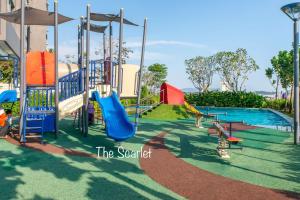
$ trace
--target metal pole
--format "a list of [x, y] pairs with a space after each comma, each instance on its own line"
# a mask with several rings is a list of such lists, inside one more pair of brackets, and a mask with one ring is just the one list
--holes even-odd
[[30, 48], [31, 44], [30, 43], [31, 39], [30, 38], [31, 34], [31, 30], [30, 26], [27, 26], [27, 38], [26, 36], [27, 44], [27, 53], [30, 52]]
[[109, 47], [110, 63], [110, 75], [111, 73], [110, 82], [110, 93], [112, 93], [113, 87], [113, 79], [114, 75], [113, 70], [113, 58], [112, 47], [113, 49], [112, 44], [113, 46], [112, 41], [112, 33], [113, 35], [112, 28], [112, 22], [109, 22]]
[[86, 92], [85, 109], [85, 131], [84, 135], [87, 136], [88, 132], [88, 110], [89, 92], [89, 63], [90, 45], [90, 6], [88, 3], [86, 11], [87, 12], [86, 21], [87, 26], [86, 29]]
[[[84, 18], [82, 15], [80, 19], [81, 27], [81, 36], [80, 34], [81, 40], [80, 38], [81, 43], [81, 47], [80, 50], [81, 48], [80, 62], [80, 66], [79, 64], [81, 71], [84, 67]], [[82, 106], [80, 115], [81, 119], [81, 131], [83, 134], [85, 130], [84, 126], [85, 128], [84, 117], [84, 106]], [[84, 74], [82, 70], [81, 72], [81, 85], [83, 91], [84, 89]]]
[[[21, 70], [20, 79], [21, 84], [20, 87], [20, 112], [19, 131], [19, 135], [22, 136], [23, 128], [23, 124], [24, 118], [23, 120], [23, 115], [24, 109], [23, 111], [24, 102], [24, 98], [26, 98], [26, 93], [25, 95], [26, 89], [26, 84], [25, 75], [26, 77], [25, 71], [26, 73], [25, 67], [25, 63], [24, 46], [25, 36], [24, 32], [25, 24], [25, 0], [21, 0], [21, 18], [20, 37], [20, 66]], [[21, 141], [26, 139], [21, 137]]]
[[300, 132], [299, 125], [299, 45], [299, 38], [298, 21], [296, 20], [294, 20], [294, 144], [299, 144], [299, 135], [300, 137], [299, 130]]
[[138, 85], [137, 102], [135, 118], [136, 130], [138, 129], [139, 112], [140, 108], [141, 92], [142, 73], [144, 64], [145, 44], [146, 45], [147, 27], [147, 18], [145, 18], [144, 21], [143, 39], [142, 44], [142, 49], [141, 56], [140, 67], [138, 79]]
[[55, 61], [55, 109], [56, 117], [55, 132], [55, 136], [57, 137], [59, 130], [59, 94], [58, 75], [58, 0], [55, 0], [54, 3], [54, 20], [55, 24], [54, 29], [54, 43]]
[[84, 65], [84, 18], [82, 15], [80, 19], [81, 23], [81, 36], [80, 34], [81, 40], [80, 38], [81, 44], [81, 53], [80, 51], [81, 55], [80, 66], [82, 69]]
[[81, 27], [82, 26], [78, 25], [78, 63], [80, 63], [81, 49]]
[[104, 31], [103, 36], [103, 63], [104, 65], [104, 61], [106, 60], [106, 35]]
[[121, 75], [122, 77], [122, 57], [123, 35], [123, 25], [124, 11], [122, 7], [120, 10], [120, 19], [119, 36], [119, 52], [118, 59], [118, 83], [117, 92], [119, 99], [121, 95], [122, 80]]

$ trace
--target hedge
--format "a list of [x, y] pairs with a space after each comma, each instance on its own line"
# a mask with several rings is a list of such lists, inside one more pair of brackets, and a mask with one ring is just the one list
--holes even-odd
[[247, 107], [251, 108], [255, 107], [257, 108], [262, 107], [265, 101], [266, 101], [265, 97], [262, 96], [252, 92], [230, 92], [208, 91], [210, 92], [200, 93], [194, 93], [186, 94], [185, 97], [186, 101], [191, 104], [195, 104], [198, 106], [207, 106], [226, 107]]

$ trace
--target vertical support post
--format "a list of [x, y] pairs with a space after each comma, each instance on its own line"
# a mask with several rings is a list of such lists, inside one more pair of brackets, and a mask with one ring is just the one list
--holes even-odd
[[58, 69], [58, 0], [55, 0], [54, 3], [54, 20], [55, 24], [54, 29], [54, 43], [55, 61], [55, 111], [56, 115], [55, 130], [55, 136], [57, 137], [59, 130], [59, 107], [58, 109], [59, 103], [59, 94]]
[[294, 44], [293, 42], [294, 48], [294, 144], [299, 144], [299, 138], [300, 134], [299, 133], [300, 129], [299, 124], [299, 34], [298, 21], [296, 20], [294, 20]]
[[[84, 66], [84, 18], [85, 17], [81, 16], [81, 40], [80, 38], [81, 42], [81, 47], [80, 66], [81, 70]], [[82, 90], [84, 90], [84, 75], [85, 74], [81, 73], [81, 82]]]
[[27, 53], [30, 52], [30, 48], [31, 44], [30, 41], [31, 43], [31, 29], [29, 25], [27, 27], [27, 38], [26, 36], [27, 44]]
[[119, 99], [121, 95], [121, 90], [122, 84], [121, 79], [122, 81], [121, 75], [122, 77], [122, 59], [123, 43], [123, 25], [124, 11], [122, 7], [120, 10], [120, 18], [119, 35], [119, 52], [118, 59], [118, 81], [117, 92]]
[[109, 25], [109, 47], [110, 63], [110, 75], [111, 73], [110, 82], [110, 93], [112, 93], [113, 89], [114, 80], [113, 76], [114, 78], [113, 65], [113, 55], [112, 50], [113, 52], [112, 47], [113, 49], [112, 44], [113, 46], [112, 41], [112, 34], [113, 36], [112, 27], [112, 23], [110, 20]]
[[78, 59], [77, 58], [78, 62], [79, 64], [80, 62], [81, 57], [80, 59], [81, 53], [81, 25], [78, 25], [78, 53], [77, 57]]
[[144, 21], [143, 39], [142, 44], [142, 49], [141, 56], [140, 67], [138, 79], [138, 88], [137, 99], [136, 112], [135, 117], [136, 131], [138, 128], [139, 112], [140, 108], [141, 94], [141, 90], [142, 86], [141, 85], [142, 79], [142, 75], [144, 63], [145, 45], [146, 45], [147, 27], [147, 18], [145, 18]]
[[106, 60], [106, 35], [104, 31], [103, 36], [103, 63], [104, 65], [104, 61]]
[[24, 48], [25, 36], [24, 32], [25, 26], [25, 0], [21, 0], [21, 18], [20, 37], [20, 69], [21, 67], [20, 82], [21, 82], [20, 87], [20, 114], [19, 129], [19, 133], [21, 137], [21, 141], [24, 141], [23, 134], [22, 134], [24, 130], [23, 129], [24, 118], [23, 113], [25, 108], [24, 107], [24, 100], [26, 97], [26, 82], [25, 77], [26, 79], [25, 61]]
[[89, 4], [87, 5], [86, 14], [87, 14], [86, 19], [86, 55], [86, 91], [85, 108], [85, 131], [84, 136], [87, 136], [88, 132], [88, 110], [89, 92], [89, 65], [90, 47], [90, 6]]
[[[81, 16], [80, 21], [81, 32], [80, 37], [81, 37], [80, 42], [81, 40], [81, 45], [80, 65], [79, 64], [81, 71], [81, 90], [83, 91], [85, 90], [84, 85], [84, 76], [85, 76], [83, 72], [84, 64], [84, 32], [84, 18], [85, 17]], [[82, 133], [84, 133], [85, 129], [84, 116], [84, 107], [83, 105], [80, 111], [80, 114], [81, 128], [80, 128]]]

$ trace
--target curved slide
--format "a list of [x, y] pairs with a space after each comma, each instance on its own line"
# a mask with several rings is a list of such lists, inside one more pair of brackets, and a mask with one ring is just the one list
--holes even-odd
[[115, 92], [113, 92], [111, 96], [103, 98], [100, 97], [99, 92], [95, 91], [92, 94], [92, 99], [96, 100], [99, 104], [101, 108], [106, 126], [106, 132], [107, 136], [115, 140], [116, 141], [123, 141], [130, 138], [134, 136], [135, 132], [135, 126], [130, 122], [126, 112], [124, 108], [120, 102]]

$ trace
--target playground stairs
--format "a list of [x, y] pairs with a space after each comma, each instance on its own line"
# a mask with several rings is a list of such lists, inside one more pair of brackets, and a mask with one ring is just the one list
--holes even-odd
[[26, 142], [28, 138], [40, 138], [43, 143], [44, 132], [55, 132], [55, 110], [54, 97], [55, 89], [52, 87], [27, 87], [25, 102], [22, 115], [23, 123], [21, 142]]
[[[164, 90], [160, 90], [160, 91], [152, 95], [146, 97], [139, 102], [141, 102], [140, 105], [146, 105], [146, 106], [140, 109], [139, 116], [142, 118], [143, 115], [148, 115], [146, 114], [150, 113], [158, 107], [164, 102], [162, 99], [161, 99], [157, 97], [164, 96]], [[154, 98], [154, 102], [153, 100]]]

